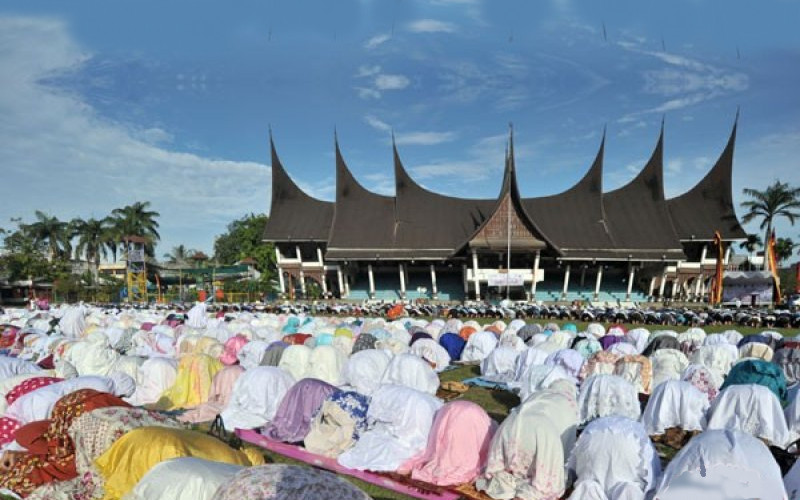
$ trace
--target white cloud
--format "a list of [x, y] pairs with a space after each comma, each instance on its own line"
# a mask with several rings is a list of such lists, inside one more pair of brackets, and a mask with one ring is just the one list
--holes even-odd
[[391, 196], [395, 195], [395, 179], [393, 175], [382, 173], [372, 173], [362, 176], [366, 182], [367, 180], [366, 187], [373, 192], [384, 195]]
[[367, 49], [373, 49], [381, 45], [391, 39], [391, 36], [387, 34], [381, 34], [374, 36], [367, 41], [364, 46]]
[[181, 242], [191, 247], [209, 249], [214, 235], [223, 232], [228, 222], [249, 212], [266, 212], [269, 206], [270, 168], [262, 163], [209, 158], [168, 148], [172, 138], [169, 132], [157, 127], [144, 127], [109, 121], [79, 96], [40, 83], [44, 78], [80, 70], [91, 55], [77, 45], [63, 22], [51, 19], [11, 17], [0, 17], [0, 109], [0, 158], [4, 179], [0, 186], [0, 221], [15, 216], [29, 217], [36, 208], [66, 219], [74, 217], [102, 217], [115, 208], [137, 201], [151, 201], [153, 208], [161, 213], [162, 246], [166, 249]]
[[371, 115], [367, 115], [363, 118], [369, 125], [377, 130], [386, 132], [391, 130], [391, 126], [388, 124], [382, 121], [376, 117]]
[[[497, 181], [499, 187], [500, 179], [497, 174], [504, 169], [505, 153], [505, 144], [509, 137], [505, 134], [483, 137], [466, 150], [466, 158], [458, 160], [440, 160], [420, 165], [412, 166], [409, 169], [417, 180], [435, 180], [442, 177], [451, 178], [455, 176], [462, 182], [474, 182], [492, 179]], [[527, 154], [528, 150], [525, 146], [517, 143], [515, 150], [517, 160]]]
[[358, 67], [358, 69], [355, 75], [356, 78], [360, 78], [369, 77], [377, 74], [381, 72], [381, 67], [378, 65], [371, 66], [363, 65]]
[[396, 142], [399, 145], [435, 145], [452, 141], [456, 138], [456, 133], [447, 131], [449, 132], [419, 132], [397, 133]]
[[405, 88], [410, 84], [410, 80], [403, 75], [385, 74], [376, 75], [374, 82], [375, 86], [378, 90], [401, 90]]
[[456, 26], [452, 23], [431, 19], [420, 19], [407, 24], [407, 29], [412, 32], [419, 33], [452, 33], [456, 31]]
[[365, 99], [378, 99], [381, 97], [381, 93], [376, 90], [371, 88], [361, 87], [354, 87], [357, 91], [360, 98]]

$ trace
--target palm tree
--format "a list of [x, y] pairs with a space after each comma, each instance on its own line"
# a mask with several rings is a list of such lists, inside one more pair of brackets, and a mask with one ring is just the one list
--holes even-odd
[[150, 202], [136, 202], [132, 205], [129, 205], [122, 208], [117, 208], [112, 211], [113, 223], [117, 235], [121, 240], [124, 236], [133, 235], [147, 238], [150, 242], [145, 245], [145, 250], [148, 255], [153, 256], [154, 252], [154, 243], [160, 239], [158, 231], [159, 224], [156, 219], [160, 215], [157, 211], [147, 210], [150, 206]]
[[[785, 217], [793, 225], [796, 218], [800, 217], [800, 188], [791, 187], [786, 183], [776, 182], [763, 191], [749, 188], [744, 188], [743, 193], [753, 199], [746, 201], [741, 204], [747, 211], [742, 218], [742, 222], [748, 223], [756, 219], [762, 219], [759, 229], [765, 229], [764, 238], [762, 244], [766, 246], [769, 242], [773, 227], [773, 220], [778, 217]], [[763, 267], [766, 268], [766, 259]]]
[[100, 256], [106, 257], [107, 253], [104, 241], [107, 229], [107, 219], [99, 220], [92, 218], [86, 221], [79, 219], [74, 220], [78, 240], [76, 250], [77, 255], [85, 255], [86, 261], [93, 265], [92, 272], [95, 284], [97, 281], [99, 273]]
[[775, 245], [775, 253], [776, 259], [780, 268], [780, 265], [793, 256], [795, 248], [800, 247], [800, 245], [793, 242], [791, 238], [777, 238]]
[[21, 229], [26, 232], [37, 242], [46, 243], [48, 250], [48, 258], [52, 260], [62, 255], [67, 250], [71, 250], [71, 245], [70, 241], [72, 236], [69, 223], [60, 220], [56, 217], [37, 210], [35, 213], [36, 221], [30, 224], [21, 225]]
[[752, 271], [752, 255], [756, 250], [757, 248], [762, 246], [763, 244], [761, 237], [757, 234], [748, 234], [746, 240], [741, 242], [739, 245], [740, 248], [746, 250], [748, 253], [748, 269]]
[[187, 265], [190, 258], [198, 252], [196, 250], [187, 248], [185, 245], [181, 244], [180, 245], [173, 247], [172, 251], [168, 253], [165, 253], [163, 257], [170, 263], [174, 264]]

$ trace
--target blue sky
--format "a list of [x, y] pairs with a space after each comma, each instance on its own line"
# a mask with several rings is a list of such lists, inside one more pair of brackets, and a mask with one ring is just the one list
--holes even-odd
[[[738, 105], [742, 108], [733, 175], [736, 197], [744, 187], [762, 188], [776, 179], [800, 185], [800, 30], [800, 3], [788, 0], [722, 1], [429, 0], [255, 1], [230, 2], [184, 1], [7, 1], [0, 8], [0, 198], [0, 227], [11, 227], [11, 217], [30, 219], [37, 208], [63, 218], [99, 216], [135, 200], [149, 200], [161, 214], [162, 234], [159, 255], [180, 243], [209, 252], [228, 222], [249, 212], [267, 212], [271, 195], [267, 131], [271, 125], [281, 159], [295, 180], [312, 195], [331, 200], [334, 193], [333, 129], [350, 167], [365, 187], [390, 195], [393, 190], [390, 134], [394, 129], [403, 162], [417, 180], [433, 190], [465, 197], [494, 197], [499, 189], [508, 124], [513, 121], [519, 176], [524, 196], [551, 195], [571, 186], [588, 169], [607, 126], [604, 189], [614, 189], [634, 176], [651, 152], [664, 116], [666, 193], [671, 197], [691, 187], [710, 167], [727, 140]], [[800, 229], [781, 222], [778, 234], [799, 239]]]

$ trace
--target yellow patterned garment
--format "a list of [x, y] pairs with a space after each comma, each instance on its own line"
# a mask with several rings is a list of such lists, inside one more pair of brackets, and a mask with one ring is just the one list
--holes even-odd
[[142, 427], [129, 432], [116, 442], [111, 448], [98, 458], [95, 462], [105, 480], [105, 495], [102, 500], [118, 500], [128, 493], [149, 470], [157, 464], [173, 458], [192, 457], [237, 465], [248, 466], [263, 463], [263, 458], [255, 454], [237, 451], [218, 439], [200, 432], [159, 427]]
[[209, 396], [213, 377], [223, 368], [223, 364], [218, 360], [205, 354], [187, 354], [182, 357], [179, 363], [176, 380], [172, 386], [163, 393], [160, 399], [154, 406], [160, 410], [171, 410], [195, 407], [207, 401]]

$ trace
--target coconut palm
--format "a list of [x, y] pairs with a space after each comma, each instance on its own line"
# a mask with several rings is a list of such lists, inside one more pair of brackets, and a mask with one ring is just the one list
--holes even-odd
[[800, 217], [800, 188], [791, 187], [786, 183], [776, 182], [768, 187], [764, 191], [748, 188], [743, 189], [743, 193], [753, 199], [740, 203], [747, 211], [742, 218], [742, 222], [747, 223], [761, 218], [760, 228], [765, 230], [762, 245], [767, 245], [770, 239], [774, 220], [779, 217], [784, 217], [793, 225], [796, 218]]
[[168, 263], [175, 264], [188, 265], [188, 261], [198, 252], [196, 250], [187, 248], [185, 245], [181, 244], [180, 245], [173, 247], [172, 251], [163, 255], [163, 258], [167, 260]]
[[161, 215], [158, 212], [149, 210], [150, 202], [135, 202], [134, 204], [112, 210], [112, 214], [114, 230], [119, 238], [118, 242], [126, 236], [131, 235], [140, 236], [148, 239], [150, 241], [145, 246], [146, 253], [151, 256], [154, 254], [154, 243], [161, 238], [158, 232], [159, 224], [156, 219]]
[[780, 268], [780, 265], [793, 256], [795, 248], [800, 247], [800, 245], [793, 242], [791, 238], [777, 238], [775, 245], [775, 253], [776, 259]]
[[759, 234], [748, 234], [747, 239], [743, 241], [739, 244], [739, 248], [746, 250], [748, 253], [748, 269], [752, 269], [752, 256], [756, 249], [763, 246], [763, 242]]
[[68, 250], [71, 254], [71, 243], [70, 241], [72, 237], [70, 224], [55, 217], [38, 210], [35, 213], [36, 221], [30, 224], [21, 225], [21, 229], [32, 237], [34, 241], [47, 244], [48, 254], [48, 258], [51, 260], [64, 255]]
[[107, 248], [105, 244], [105, 240], [108, 223], [106, 219], [100, 220], [91, 218], [85, 221], [80, 219], [74, 221], [75, 225], [76, 235], [78, 239], [76, 250], [77, 256], [84, 255], [88, 263], [92, 264], [92, 273], [96, 284], [99, 273], [100, 256], [107, 256]]

